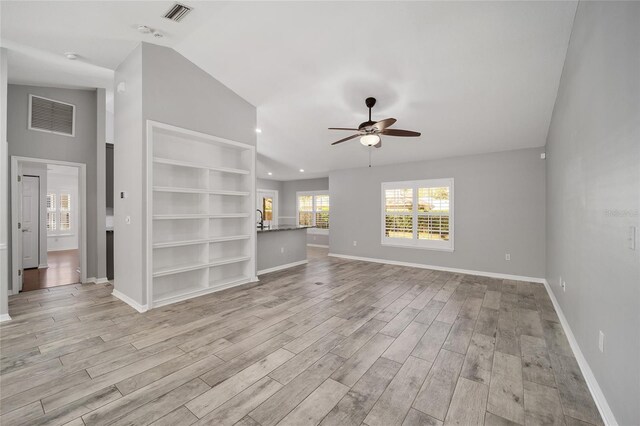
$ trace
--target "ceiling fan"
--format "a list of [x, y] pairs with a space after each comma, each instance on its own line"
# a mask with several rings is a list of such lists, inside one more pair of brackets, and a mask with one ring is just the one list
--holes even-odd
[[366, 105], [369, 110], [369, 119], [358, 126], [358, 128], [329, 128], [329, 130], [340, 130], [357, 131], [357, 133], [332, 143], [334, 145], [359, 137], [361, 144], [365, 146], [379, 148], [382, 146], [381, 135], [404, 137], [419, 137], [421, 133], [412, 131], [388, 128], [398, 121], [394, 118], [389, 118], [375, 122], [371, 120], [371, 110], [376, 103], [376, 98], [370, 97], [365, 100]]

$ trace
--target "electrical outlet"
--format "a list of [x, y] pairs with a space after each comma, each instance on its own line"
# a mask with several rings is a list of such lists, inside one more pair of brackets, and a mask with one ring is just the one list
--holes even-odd
[[284, 253], [285, 250], [284, 247], [281, 247], [280, 251], [282, 252], [280, 253]]
[[600, 329], [599, 334], [598, 347], [600, 351], [600, 352], [604, 353], [604, 338], [605, 338], [604, 334]]
[[354, 240], [353, 242], [353, 246], [357, 246], [357, 241]]
[[510, 253], [505, 253], [505, 259], [506, 261], [510, 261]]

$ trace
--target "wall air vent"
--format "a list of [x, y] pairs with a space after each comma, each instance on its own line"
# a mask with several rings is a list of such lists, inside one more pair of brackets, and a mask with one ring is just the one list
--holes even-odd
[[190, 7], [177, 3], [163, 16], [166, 18], [174, 21], [179, 22], [192, 10]]
[[28, 129], [74, 137], [75, 133], [75, 105], [29, 94], [29, 116]]

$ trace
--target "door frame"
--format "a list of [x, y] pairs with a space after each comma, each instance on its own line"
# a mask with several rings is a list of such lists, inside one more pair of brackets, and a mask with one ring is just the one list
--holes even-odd
[[18, 181], [18, 176], [21, 175], [21, 163], [28, 162], [34, 163], [59, 165], [73, 167], [77, 167], [79, 171], [78, 176], [78, 196], [79, 217], [80, 223], [78, 228], [79, 232], [79, 239], [81, 282], [83, 283], [87, 282], [87, 253], [86, 204], [86, 164], [73, 162], [16, 156], [11, 156], [11, 182], [10, 186], [11, 194], [11, 228], [10, 232], [11, 238], [12, 267], [11, 278], [11, 291], [7, 294], [16, 294], [22, 290], [22, 240], [19, 234], [18, 224], [21, 213], [22, 199], [22, 187]]
[[[41, 229], [41, 225], [40, 221], [42, 220], [41, 215], [41, 198], [42, 194], [40, 192], [41, 187], [40, 176], [36, 176], [28, 174], [21, 173], [22, 177], [22, 183], [24, 183], [24, 178], [28, 177], [37, 179], [37, 217], [37, 237], [36, 252], [37, 264], [36, 268], [40, 269], [41, 268], [40, 249], [40, 242], [41, 234], [40, 236]], [[24, 203], [22, 199], [21, 211]], [[23, 254], [23, 262], [24, 260], [24, 252]], [[24, 194], [21, 192], [21, 196]], [[22, 217], [22, 214], [18, 215]]]
[[258, 197], [261, 192], [273, 194], [273, 216], [272, 225], [277, 226], [279, 222], [278, 217], [279, 212], [278, 195], [278, 190], [270, 189], [256, 189], [256, 208], [262, 207], [258, 203]]

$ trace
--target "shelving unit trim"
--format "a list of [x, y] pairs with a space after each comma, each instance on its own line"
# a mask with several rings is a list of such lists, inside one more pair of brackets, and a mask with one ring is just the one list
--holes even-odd
[[[249, 282], [255, 278], [255, 147], [250, 145], [166, 124], [148, 120], [146, 149], [147, 245], [146, 267], [147, 275], [147, 305], [151, 308], [176, 302]], [[156, 197], [155, 202], [159, 203], [160, 208], [154, 210], [154, 193], [175, 193], [232, 196], [224, 201], [224, 208], [232, 213], [217, 213], [221, 208], [215, 203], [211, 202], [204, 207], [202, 198], [183, 201], [194, 204], [185, 206], [187, 211], [195, 211], [200, 213], [166, 213], [170, 199]], [[241, 250], [232, 256], [212, 259], [214, 252], [218, 255], [225, 253], [225, 243], [232, 241], [248, 241], [241, 246], [230, 246]], [[233, 225], [235, 235], [215, 235], [227, 231], [226, 221], [214, 226], [214, 222], [198, 222], [213, 219], [238, 219]], [[155, 221], [173, 221], [160, 230], [154, 228]], [[154, 165], [167, 165], [160, 175], [154, 176]], [[161, 242], [153, 242], [154, 229], [162, 234]], [[189, 263], [190, 251], [195, 250], [200, 255]], [[154, 268], [154, 254], [159, 257], [161, 264]], [[191, 224], [181, 224], [181, 220], [199, 220]], [[157, 277], [159, 287], [154, 290], [154, 281]], [[197, 174], [181, 168], [200, 170]], [[154, 148], [154, 138], [159, 148]], [[212, 243], [221, 244], [216, 248]]]

